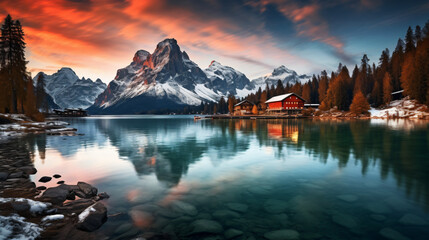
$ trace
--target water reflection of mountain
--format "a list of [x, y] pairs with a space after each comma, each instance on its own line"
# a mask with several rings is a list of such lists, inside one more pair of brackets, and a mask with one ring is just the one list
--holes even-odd
[[202, 127], [199, 123], [195, 123], [190, 119], [147, 119], [114, 119], [106, 120], [108, 123], [101, 121], [95, 123], [100, 132], [107, 136], [111, 144], [117, 148], [120, 156], [125, 158], [132, 162], [137, 173], [142, 175], [146, 174], [155, 173], [158, 179], [171, 185], [175, 185], [179, 182], [182, 175], [187, 173], [189, 166], [199, 160], [204, 156], [209, 157], [211, 161], [215, 164], [247, 149], [249, 145], [249, 139], [243, 138], [239, 138], [226, 131], [227, 128], [220, 129], [211, 127]]
[[373, 124], [369, 121], [346, 121], [342, 122], [310, 120], [209, 120], [194, 122], [190, 119], [143, 119], [94, 119], [77, 121], [78, 125], [74, 124], [86, 136], [71, 137], [64, 141], [59, 137], [47, 137], [42, 135], [25, 138], [30, 147], [30, 153], [34, 154], [36, 145], [42, 159], [47, 145], [64, 153], [71, 154], [80, 148], [95, 145], [102, 146], [113, 145], [117, 150], [120, 157], [132, 162], [138, 175], [155, 174], [159, 180], [170, 186], [177, 184], [183, 175], [187, 173], [190, 165], [206, 157], [216, 166], [249, 149], [252, 143], [272, 147], [276, 152], [275, 158], [283, 157], [288, 158], [288, 150], [304, 151], [324, 164], [329, 159], [337, 160], [339, 168], [358, 163], [364, 176], [371, 166], [376, 166], [380, 171], [380, 177], [387, 178], [390, 174], [395, 179], [399, 187], [404, 188], [409, 196], [422, 201], [429, 207], [429, 180], [427, 176], [429, 149], [429, 125], [424, 124], [404, 130], [398, 127], [392, 128], [384, 124]]

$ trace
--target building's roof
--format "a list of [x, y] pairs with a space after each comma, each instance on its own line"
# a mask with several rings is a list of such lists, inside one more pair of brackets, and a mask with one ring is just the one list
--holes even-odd
[[251, 103], [249, 104], [255, 105], [255, 104], [247, 100], [244, 100], [240, 102], [234, 105], [235, 106], [233, 107], [238, 106], [246, 102]]
[[65, 111], [81, 111], [86, 112], [86, 110], [84, 110], [81, 108], [66, 108]]
[[314, 106], [316, 106], [314, 107], [321, 105], [319, 104], [304, 104], [304, 106], [311, 106], [309, 107]]
[[288, 93], [286, 94], [275, 96], [266, 101], [265, 103], [269, 103], [282, 101], [290, 96], [294, 95], [299, 98], [305, 102], [305, 100], [301, 97], [298, 95], [294, 93]]
[[399, 93], [403, 93], [405, 91], [403, 90], [399, 90], [401, 91], [392, 92], [391, 95], [394, 95]]

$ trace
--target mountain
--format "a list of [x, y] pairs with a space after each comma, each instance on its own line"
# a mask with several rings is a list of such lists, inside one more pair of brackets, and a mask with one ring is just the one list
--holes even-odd
[[40, 71], [33, 79], [35, 85], [40, 74], [44, 74], [45, 88], [46, 93], [51, 96], [54, 102], [61, 108], [81, 108], [85, 109], [93, 104], [97, 96], [106, 89], [106, 84], [99, 79], [94, 82], [91, 79], [79, 78], [71, 68], [62, 68], [52, 75], [48, 75]]
[[292, 84], [294, 84], [299, 82], [303, 84], [308, 81], [311, 80], [311, 76], [305, 75], [299, 75], [293, 70], [291, 70], [282, 65], [279, 67], [274, 69], [272, 73], [252, 80], [252, 82], [257, 90], [260, 86], [263, 91], [268, 83], [269, 86], [273, 85], [277, 85], [278, 79], [279, 81], [280, 79], [285, 87], [287, 83]]
[[[152, 54], [144, 50], [137, 51], [130, 65], [124, 68], [118, 70], [115, 79], [110, 82], [106, 90], [97, 97], [93, 106], [88, 109], [92, 114], [115, 114], [136, 113], [153, 112], [161, 110], [172, 110], [181, 109], [185, 106], [192, 105], [199, 105], [203, 102], [209, 102], [218, 101], [222, 96], [226, 96], [230, 92], [235, 94], [237, 92], [236, 87], [241, 89], [251, 82], [242, 74], [229, 67], [225, 67], [217, 63], [213, 64], [204, 71], [199, 68], [197, 64], [190, 60], [188, 54], [184, 51], [182, 52], [175, 39], [166, 39], [159, 43]], [[229, 72], [220, 71], [219, 69], [228, 69]], [[236, 85], [230, 85], [232, 81]]]
[[222, 97], [226, 97], [232, 94], [238, 97], [244, 97], [255, 91], [260, 87], [265, 90], [265, 84], [276, 84], [279, 79], [286, 83], [303, 82], [311, 78], [305, 75], [299, 75], [295, 72], [282, 66], [274, 70], [272, 74], [251, 81], [242, 73], [230, 67], [223, 65], [216, 61], [212, 61], [208, 68], [204, 70], [200, 69], [198, 65], [191, 60], [186, 52], [181, 50], [175, 39], [166, 39], [158, 44], [152, 54], [145, 50], [138, 50], [134, 55], [132, 62], [127, 66], [118, 70], [114, 79], [109, 83], [107, 87], [95, 100], [94, 104], [88, 109], [91, 114], [124, 114], [151, 113], [173, 111], [191, 105], [196, 106], [204, 102], [217, 102]]
[[208, 68], [204, 70], [206, 76], [210, 79], [213, 91], [220, 93], [224, 96], [232, 95], [240, 97], [244, 97], [253, 91], [255, 87], [253, 83], [242, 73], [229, 66], [225, 66], [216, 61], [212, 61]]

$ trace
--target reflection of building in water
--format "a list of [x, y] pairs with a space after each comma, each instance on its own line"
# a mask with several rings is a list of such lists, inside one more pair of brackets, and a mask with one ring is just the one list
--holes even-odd
[[285, 138], [289, 139], [293, 142], [296, 143], [298, 142], [298, 138], [299, 132], [298, 125], [289, 125], [281, 124], [267, 123], [268, 136], [272, 138], [279, 139], [285, 139]]

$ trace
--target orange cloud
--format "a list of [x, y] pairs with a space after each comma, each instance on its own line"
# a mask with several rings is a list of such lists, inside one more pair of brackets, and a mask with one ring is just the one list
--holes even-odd
[[[181, 48], [189, 53], [192, 59], [198, 63], [205, 62], [209, 63], [214, 58], [220, 58], [230, 56], [244, 56], [249, 59], [255, 59], [255, 63], [239, 61], [240, 57], [229, 58], [230, 62], [239, 62], [244, 65], [253, 65], [247, 69], [256, 68], [258, 72], [265, 68], [268, 72], [267, 66], [276, 62], [274, 65], [284, 64], [293, 66], [300, 65], [312, 65], [308, 60], [300, 58], [277, 46], [277, 42], [271, 35], [264, 31], [264, 23], [253, 20], [251, 16], [242, 16], [252, 23], [252, 31], [248, 30], [226, 18], [207, 18], [202, 14], [185, 7], [172, 6], [164, 0], [147, 0], [143, 1], [133, 0], [118, 2], [110, 0], [103, 0], [93, 3], [84, 1], [80, 2], [65, 0], [17, 0], [13, 2], [0, 2], [0, 14], [11, 14], [13, 18], [20, 19], [23, 25], [28, 49], [27, 56], [29, 62], [28, 69], [52, 69], [45, 66], [69, 66], [74, 68], [78, 75], [93, 78], [100, 77], [106, 82], [111, 80], [116, 75], [116, 70], [129, 64], [135, 51], [142, 48], [152, 52], [157, 43], [167, 37], [176, 38]], [[305, 13], [296, 13], [295, 18], [299, 19]], [[257, 65], [258, 61], [268, 63], [265, 65]], [[227, 61], [220, 59], [223, 63]]]

